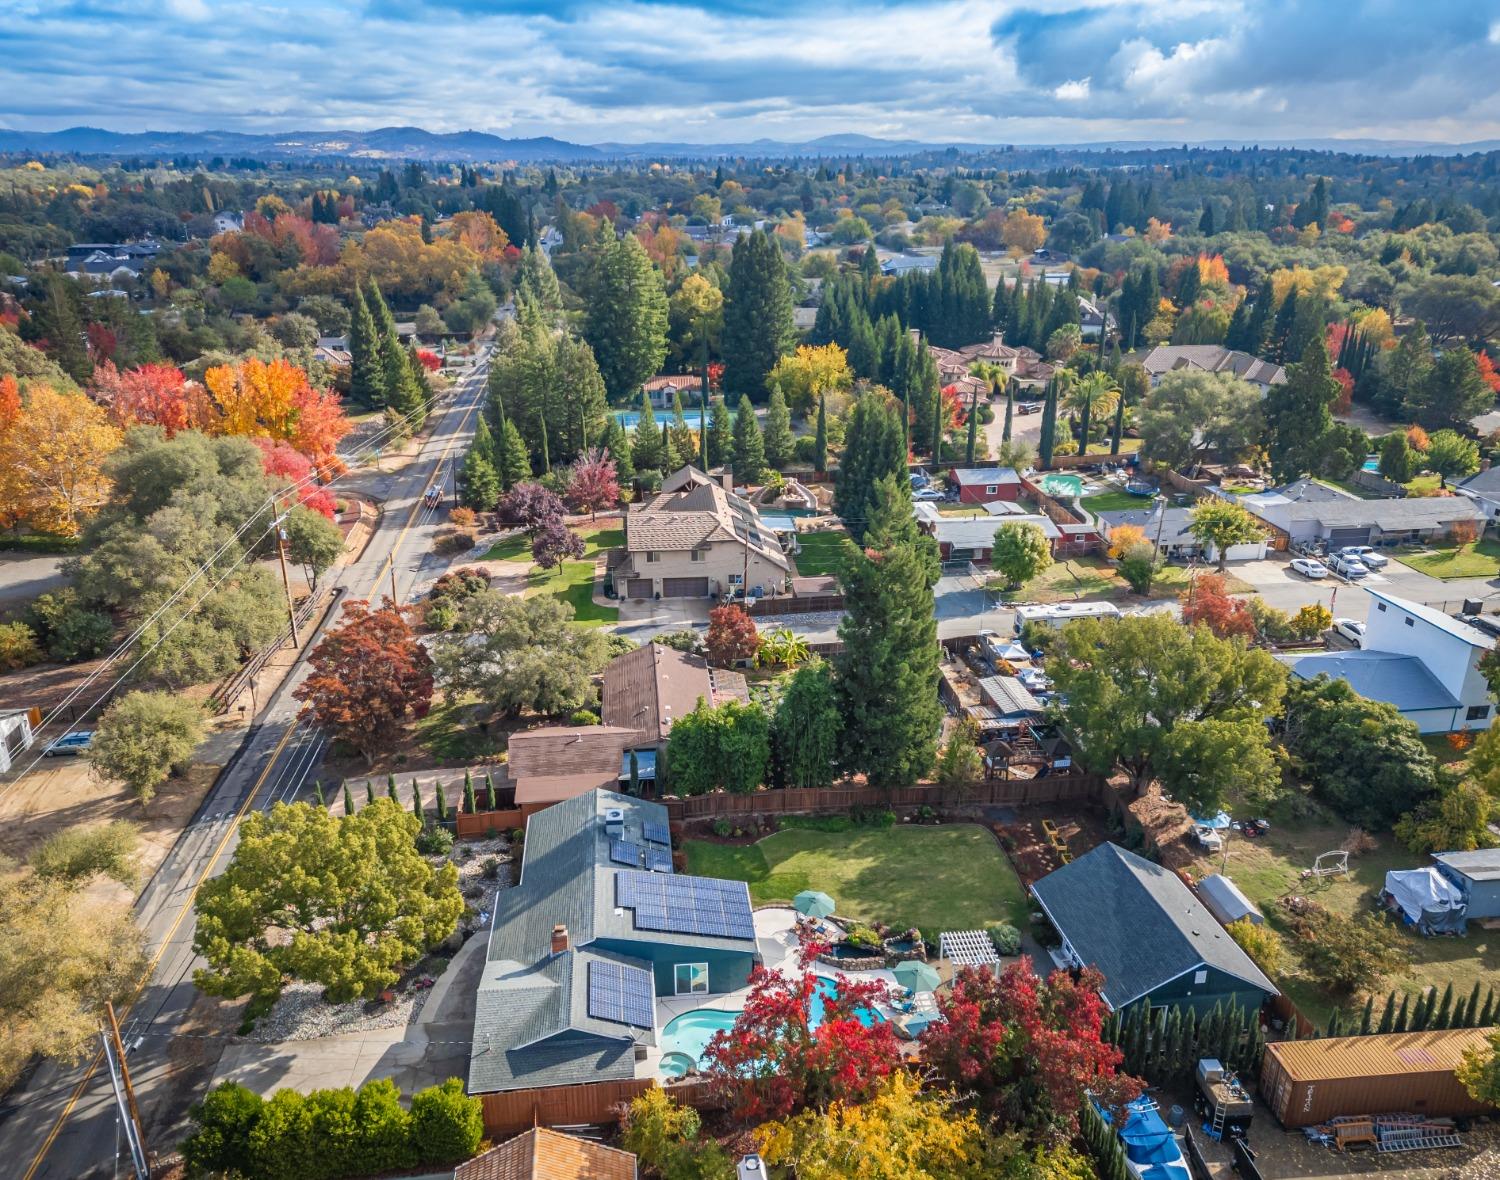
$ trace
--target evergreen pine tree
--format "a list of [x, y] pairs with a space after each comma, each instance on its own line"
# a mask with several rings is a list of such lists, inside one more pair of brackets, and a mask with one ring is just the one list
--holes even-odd
[[1393, 1024], [1392, 1031], [1396, 1033], [1408, 1032], [1410, 997], [1409, 993], [1403, 993], [1401, 1003]]
[[501, 424], [493, 440], [493, 467], [501, 489], [506, 492], [518, 482], [523, 482], [532, 478], [532, 470], [526, 444], [513, 420], [506, 418]]
[[641, 391], [638, 419], [632, 435], [632, 462], [638, 477], [653, 471], [661, 472], [666, 458], [662, 434], [657, 430], [654, 411], [648, 393]]
[[444, 823], [448, 818], [448, 812], [444, 793], [441, 782], [435, 783], [435, 804], [436, 814], [439, 821]]
[[342, 790], [344, 811], [345, 815], [355, 815], [355, 808], [351, 792], [347, 780], [345, 780]]
[[683, 459], [668, 423], [662, 422], [660, 434], [661, 454], [661, 470], [663, 474], [668, 474], [683, 466]]
[[685, 463], [692, 463], [697, 456], [698, 444], [696, 433], [687, 423], [680, 391], [673, 394], [673, 418], [669, 433], [674, 451], [680, 462], [670, 469], [673, 470]]
[[1056, 440], [1057, 416], [1057, 392], [1055, 380], [1049, 381], [1046, 391], [1040, 430], [1038, 464], [1041, 469], [1051, 468]]
[[733, 432], [732, 417], [723, 396], [716, 396], [711, 403], [707, 441], [709, 458], [706, 462], [718, 466], [733, 464]]
[[1271, 387], [1264, 400], [1266, 449], [1274, 476], [1278, 481], [1289, 482], [1305, 474], [1316, 472], [1324, 461], [1331, 441], [1336, 438], [1331, 410], [1342, 388], [1333, 376], [1325, 344], [1319, 335], [1311, 340], [1300, 361], [1290, 366], [1287, 382]]
[[633, 481], [636, 475], [629, 436], [616, 415], [610, 414], [603, 438], [604, 449], [615, 462], [617, 480], [622, 487]]
[[667, 352], [668, 302], [660, 270], [654, 265], [636, 235], [628, 233], [606, 245], [596, 258], [593, 284], [584, 336], [592, 349], [608, 395], [619, 403], [657, 372]]
[[494, 444], [483, 414], [478, 417], [475, 436], [460, 470], [459, 479], [462, 489], [461, 504], [477, 511], [488, 511], [494, 508], [501, 494], [500, 480], [493, 463]]
[[734, 457], [733, 466], [736, 482], [743, 484], [758, 484], [764, 479], [766, 472], [766, 453], [760, 427], [749, 398], [741, 396], [734, 422]]
[[721, 346], [727, 388], [743, 395], [765, 390], [767, 375], [782, 356], [792, 351], [796, 341], [791, 290], [780, 245], [766, 232], [756, 231], [737, 239], [733, 247], [728, 286], [725, 292]]
[[814, 440], [814, 472], [820, 475], [826, 473], [828, 464], [827, 455], [828, 443], [826, 413], [826, 393], [820, 393]]
[[1383, 1034], [1393, 1031], [1395, 1014], [1395, 993], [1393, 989], [1388, 995], [1377, 1030], [1378, 1033]]
[[875, 486], [888, 475], [900, 475], [905, 478], [906, 462], [899, 404], [883, 392], [869, 391], [857, 400], [849, 416], [838, 478], [835, 489], [835, 510], [842, 518], [856, 542], [862, 541], [875, 497]]
[[348, 338], [351, 359], [350, 378], [350, 396], [356, 403], [373, 408], [382, 408], [385, 403], [384, 373], [381, 365], [379, 341], [376, 323], [361, 288], [356, 284]]
[[1290, 287], [1276, 312], [1267, 346], [1267, 350], [1275, 361], [1283, 365], [1290, 361], [1289, 350], [1298, 313], [1298, 296], [1296, 287]]
[[421, 796], [419, 783], [417, 779], [413, 778], [411, 785], [413, 814], [421, 821], [425, 824], [425, 816], [423, 802]]
[[771, 389], [763, 438], [763, 446], [766, 464], [773, 470], [783, 470], [793, 459], [794, 442], [787, 405], [779, 384], [773, 384]]

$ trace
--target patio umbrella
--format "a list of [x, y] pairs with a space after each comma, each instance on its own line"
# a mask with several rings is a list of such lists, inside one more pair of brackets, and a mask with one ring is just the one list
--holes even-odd
[[898, 983], [913, 992], [932, 992], [939, 986], [940, 978], [937, 971], [925, 962], [915, 961], [906, 961], [897, 965], [893, 971]]
[[793, 900], [794, 908], [799, 912], [810, 917], [821, 918], [831, 915], [835, 909], [834, 899], [822, 891], [806, 890], [797, 894]]

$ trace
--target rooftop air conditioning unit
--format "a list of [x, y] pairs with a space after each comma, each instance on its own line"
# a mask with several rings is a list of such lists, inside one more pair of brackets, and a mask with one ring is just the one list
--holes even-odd
[[604, 813], [604, 821], [607, 832], [617, 836], [623, 833], [625, 815], [622, 808], [609, 808]]

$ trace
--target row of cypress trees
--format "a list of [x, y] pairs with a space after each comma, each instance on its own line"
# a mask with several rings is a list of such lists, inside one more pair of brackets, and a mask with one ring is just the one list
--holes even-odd
[[385, 408], [388, 418], [406, 434], [419, 430], [424, 423], [432, 401], [432, 392], [423, 367], [417, 357], [414, 343], [409, 348], [401, 344], [393, 315], [373, 278], [368, 284], [356, 286], [349, 335], [351, 359], [350, 392], [356, 401], [373, 408]]

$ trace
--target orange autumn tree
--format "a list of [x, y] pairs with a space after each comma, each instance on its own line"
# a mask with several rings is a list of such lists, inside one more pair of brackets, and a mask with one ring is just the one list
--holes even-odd
[[301, 368], [281, 358], [267, 363], [253, 357], [232, 365], [215, 366], [207, 370], [203, 379], [220, 415], [217, 433], [283, 440], [321, 466], [336, 465], [335, 448], [351, 427], [333, 391], [314, 388]]
[[185, 429], [216, 433], [218, 410], [201, 384], [189, 381], [179, 369], [171, 365], [148, 364], [122, 372], [108, 361], [96, 367], [89, 386], [91, 396], [107, 407], [111, 421], [124, 430], [136, 425], [160, 426], [168, 438]]
[[488, 262], [500, 261], [505, 255], [505, 249], [509, 242], [507, 235], [488, 212], [471, 210], [455, 213], [444, 226], [446, 236], [471, 250], [481, 259]]
[[22, 522], [39, 531], [62, 537], [78, 537], [86, 520], [107, 501], [112, 484], [103, 469], [104, 461], [122, 442], [122, 432], [110, 423], [104, 409], [81, 393], [61, 392], [44, 385], [34, 385], [18, 408], [13, 378], [0, 383], [0, 503], [0, 518], [9, 523]]

